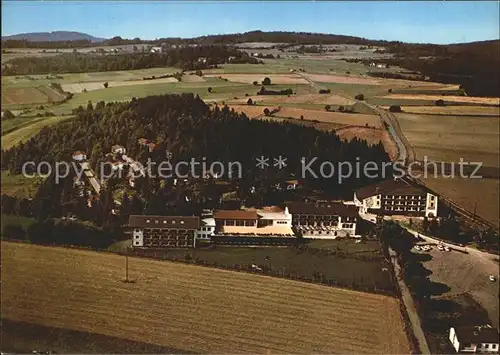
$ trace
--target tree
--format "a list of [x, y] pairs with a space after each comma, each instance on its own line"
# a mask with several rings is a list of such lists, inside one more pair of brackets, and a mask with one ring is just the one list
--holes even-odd
[[338, 111], [341, 112], [345, 111], [344, 110], [344, 105], [343, 107], [342, 105], [338, 107]]
[[92, 111], [93, 110], [93, 106], [91, 101], [89, 100], [87, 105], [87, 109], [88, 111]]
[[436, 101], [435, 100], [435, 105], [438, 106], [445, 106], [444, 101], [445, 100], [439, 99]]
[[270, 110], [267, 108], [265, 108], [264, 111], [265, 116], [270, 116]]
[[212, 93], [212, 87], [208, 87], [207, 91], [210, 93]]
[[247, 101], [248, 106], [249, 105], [253, 105], [253, 102], [251, 98], [250, 97]]
[[104, 88], [108, 88], [108, 84], [109, 86], [108, 82], [106, 82], [103, 84]]
[[389, 111], [392, 112], [400, 112], [402, 111], [401, 106], [397, 105], [392, 105], [389, 107]]
[[422, 225], [421, 225], [423, 232], [424, 230], [424, 233], [428, 231], [429, 227], [429, 221], [427, 217], [426, 216], [423, 218]]
[[9, 110], [5, 110], [3, 116], [3, 118], [7, 120], [7, 119], [11, 119], [15, 118], [15, 115]]
[[304, 116], [302, 114], [300, 117], [300, 120], [304, 120]]
[[271, 85], [271, 79], [269, 77], [265, 77], [263, 81], [262, 80], [262, 85]]
[[258, 85], [258, 82], [257, 81], [253, 81], [253, 85], [256, 86]]
[[325, 111], [330, 111], [331, 107], [330, 105], [325, 105]]
[[360, 101], [364, 100], [364, 95], [362, 94], [358, 94], [354, 97], [356, 100], [360, 100]]

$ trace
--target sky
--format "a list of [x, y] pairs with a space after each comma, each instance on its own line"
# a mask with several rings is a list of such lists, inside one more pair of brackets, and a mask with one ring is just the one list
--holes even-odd
[[154, 39], [164, 37], [193, 37], [202, 35], [245, 32], [254, 30], [271, 31], [293, 31], [326, 33], [357, 36], [372, 39], [395, 40], [420, 43], [460, 43], [482, 40], [499, 39], [499, 1], [431, 1], [427, 2], [413, 1], [351, 1], [327, 2], [319, 1], [269, 2], [255, 1], [251, 2], [235, 1], [214, 2], [205, 1], [43, 1], [7, 0], [2, 2], [2, 36], [26, 32], [77, 31], [104, 38], [119, 36], [126, 38]]

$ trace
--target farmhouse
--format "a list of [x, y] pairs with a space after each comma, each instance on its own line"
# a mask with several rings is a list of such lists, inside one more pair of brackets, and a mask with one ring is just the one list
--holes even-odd
[[85, 161], [87, 158], [86, 153], [82, 151], [75, 151], [72, 155], [73, 160], [78, 161]]
[[305, 238], [322, 239], [335, 239], [339, 237], [356, 237], [356, 224], [358, 215], [357, 208], [354, 206], [336, 202], [322, 203], [315, 204], [309, 203], [299, 203], [295, 202], [288, 205], [292, 216], [292, 224], [294, 229]]
[[359, 209], [360, 213], [365, 214], [369, 213], [381, 215], [400, 215], [422, 217], [436, 217], [438, 210], [438, 197], [423, 188], [412, 185], [400, 179], [394, 180], [388, 180], [361, 188], [354, 193], [354, 203]]
[[457, 327], [451, 327], [449, 333], [449, 339], [457, 353], [480, 353], [499, 354], [499, 334], [498, 329], [487, 326]]
[[199, 217], [181, 216], [163, 216], [141, 215], [130, 215], [128, 227], [133, 229], [133, 247], [157, 248], [180, 247], [195, 247], [195, 235], [200, 225]]

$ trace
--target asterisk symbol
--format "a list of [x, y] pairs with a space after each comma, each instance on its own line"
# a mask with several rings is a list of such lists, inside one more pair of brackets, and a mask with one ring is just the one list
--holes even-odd
[[281, 156], [281, 155], [277, 158], [273, 158], [274, 162], [273, 166], [278, 167], [280, 169], [281, 169], [287, 166], [286, 162], [287, 158]]
[[264, 168], [269, 166], [269, 162], [268, 164], [269, 158], [262, 156], [260, 158], [256, 158], [257, 163], [256, 166], [257, 167], [261, 169], [265, 169]]

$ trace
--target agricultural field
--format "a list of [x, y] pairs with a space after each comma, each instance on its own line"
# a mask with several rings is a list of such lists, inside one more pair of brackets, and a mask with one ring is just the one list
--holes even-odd
[[499, 154], [500, 117], [464, 116], [442, 116], [404, 113], [396, 113], [397, 118], [404, 134], [416, 152], [417, 160], [422, 160], [426, 156], [430, 160], [459, 163], [461, 157], [468, 162], [482, 162], [484, 166], [499, 167]]
[[481, 216], [498, 227], [500, 227], [500, 208], [499, 204], [500, 196], [500, 180], [491, 178], [473, 179], [463, 179], [457, 178], [453, 179], [441, 177], [436, 177], [430, 176], [423, 180], [428, 187], [449, 198], [456, 203], [470, 211], [476, 210], [477, 215]]
[[43, 104], [61, 101], [65, 98], [65, 95], [47, 86], [40, 86], [36, 87], [14, 88], [6, 87], [2, 88], [2, 106], [19, 105], [39, 104]]
[[21, 125], [16, 129], [6, 134], [1, 136], [1, 145], [4, 150], [11, 148], [15, 145], [28, 140], [37, 134], [43, 127], [55, 124], [72, 118], [72, 116], [55, 116], [53, 117], [47, 117], [33, 120]]
[[[406, 113], [423, 114], [434, 115], [473, 116], [493, 116], [497, 117], [500, 116], [500, 107], [488, 106], [468, 106], [456, 105], [450, 106], [401, 106], [402, 111]], [[382, 106], [382, 108], [387, 109], [390, 107], [388, 106]]]
[[355, 138], [365, 140], [368, 144], [375, 145], [382, 142], [386, 151], [391, 159], [395, 159], [397, 155], [397, 148], [396, 144], [392, 141], [388, 133], [384, 130], [379, 128], [357, 127], [344, 127], [336, 130], [336, 134], [343, 140], [351, 140]]
[[400, 301], [396, 298], [243, 273], [145, 259], [129, 258], [131, 283], [124, 283], [124, 257], [117, 255], [2, 242], [2, 318], [10, 321], [91, 333], [177, 349], [184, 352], [239, 353], [260, 352], [305, 352], [411, 353], [400, 310]]
[[461, 96], [457, 96], [445, 95], [447, 96], [439, 95], [433, 95], [411, 94], [390, 94], [381, 97], [383, 98], [409, 100], [427, 100], [436, 101], [441, 99], [447, 102], [459, 103], [470, 104], [495, 105], [500, 105], [500, 98], [482, 97]]
[[234, 82], [251, 84], [256, 80], [260, 86], [265, 77], [269, 77], [272, 84], [280, 84], [284, 85], [289, 84], [308, 84], [307, 80], [306, 80], [300, 76], [291, 74], [289, 75], [278, 74], [274, 75], [250, 74], [223, 74], [219, 75], [215, 74], [206, 74], [205, 77], [220, 77], [229, 81]]

